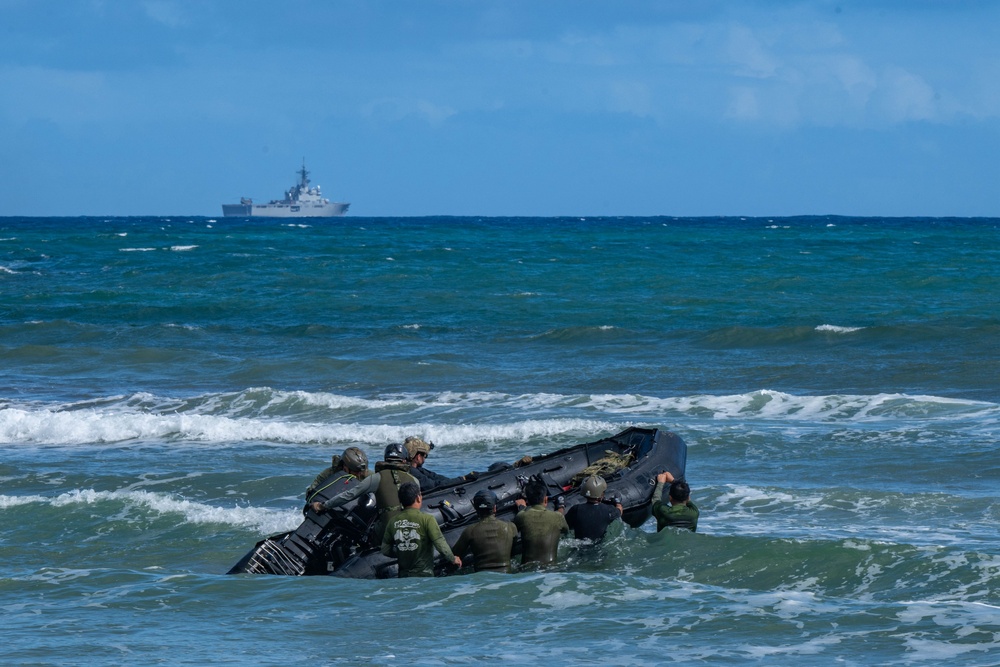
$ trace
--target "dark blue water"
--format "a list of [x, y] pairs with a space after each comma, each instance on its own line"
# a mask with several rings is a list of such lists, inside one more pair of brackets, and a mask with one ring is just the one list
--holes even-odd
[[[0, 597], [10, 638], [0, 649], [2, 664], [448, 664], [596, 660], [615, 665], [681, 659], [717, 664], [753, 662], [824, 664], [1000, 663], [1000, 596], [997, 591], [1000, 458], [1000, 219], [714, 218], [347, 218], [303, 224], [198, 218], [0, 219]], [[434, 468], [449, 475], [607, 435], [632, 424], [673, 429], [689, 443], [688, 479], [703, 513], [697, 535], [654, 534], [655, 525], [623, 532], [595, 559], [567, 542], [561, 567], [550, 573], [460, 576], [426, 581], [351, 581], [222, 575], [259, 538], [297, 525], [300, 494], [333, 453], [356, 444], [378, 459], [384, 445], [414, 433], [435, 441]]]

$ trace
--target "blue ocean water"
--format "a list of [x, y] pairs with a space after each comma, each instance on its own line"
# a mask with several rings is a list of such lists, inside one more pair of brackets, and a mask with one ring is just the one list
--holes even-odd
[[[1000, 460], [1000, 219], [748, 218], [357, 218], [296, 223], [179, 217], [171, 218], [0, 218], [0, 601], [7, 630], [0, 657], [4, 665], [177, 664], [433, 664], [699, 661], [703, 663], [1000, 664], [1000, 543], [998, 539]], [[224, 575], [259, 538], [297, 526], [302, 492], [332, 454], [357, 444], [376, 460], [387, 443], [416, 433], [438, 444], [429, 466], [448, 475], [609, 435], [633, 424], [675, 430], [689, 445], [687, 476], [702, 512], [698, 534], [656, 533], [654, 525], [624, 531], [594, 555], [567, 541], [559, 569], [544, 573], [372, 581]]]

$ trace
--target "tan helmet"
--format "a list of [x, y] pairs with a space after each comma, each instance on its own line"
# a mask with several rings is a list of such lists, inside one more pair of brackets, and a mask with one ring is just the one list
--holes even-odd
[[428, 443], [419, 437], [415, 436], [408, 436], [404, 441], [404, 446], [408, 454], [408, 458], [412, 460], [416, 454], [421, 453], [427, 456], [434, 447], [433, 443]]
[[603, 478], [597, 475], [593, 475], [588, 477], [582, 482], [581, 487], [584, 497], [595, 500], [602, 499], [607, 488], [607, 484]]
[[345, 449], [341, 458], [342, 463], [351, 473], [357, 473], [365, 470], [368, 466], [368, 459], [366, 454], [360, 449], [356, 447], [350, 447]]

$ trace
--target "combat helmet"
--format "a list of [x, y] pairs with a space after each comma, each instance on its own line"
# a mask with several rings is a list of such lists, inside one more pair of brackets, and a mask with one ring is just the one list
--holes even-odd
[[367, 469], [368, 465], [368, 460], [367, 456], [362, 450], [357, 447], [350, 447], [344, 450], [341, 459], [342, 464], [352, 473], [358, 473]]
[[434, 443], [429, 443], [417, 436], [409, 436], [405, 439], [403, 444], [407, 452], [409, 460], [414, 458], [419, 453], [423, 453], [426, 457], [434, 447]]
[[581, 485], [581, 489], [584, 497], [594, 500], [598, 500], [603, 497], [607, 488], [607, 484], [603, 478], [597, 475], [593, 475], [586, 478]]
[[492, 491], [488, 489], [482, 489], [474, 495], [472, 503], [478, 514], [479, 513], [487, 513], [492, 511], [497, 504], [498, 500], [496, 494]]
[[383, 456], [385, 462], [393, 461], [406, 462], [408, 459], [406, 450], [402, 444], [396, 443], [392, 443], [385, 448], [384, 457]]

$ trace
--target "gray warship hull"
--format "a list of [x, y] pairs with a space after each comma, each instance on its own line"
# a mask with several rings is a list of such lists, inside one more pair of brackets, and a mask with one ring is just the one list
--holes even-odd
[[336, 217], [345, 215], [351, 204], [339, 202], [332, 202], [325, 204], [223, 204], [223, 211], [224, 217], [256, 217], [289, 218]]

